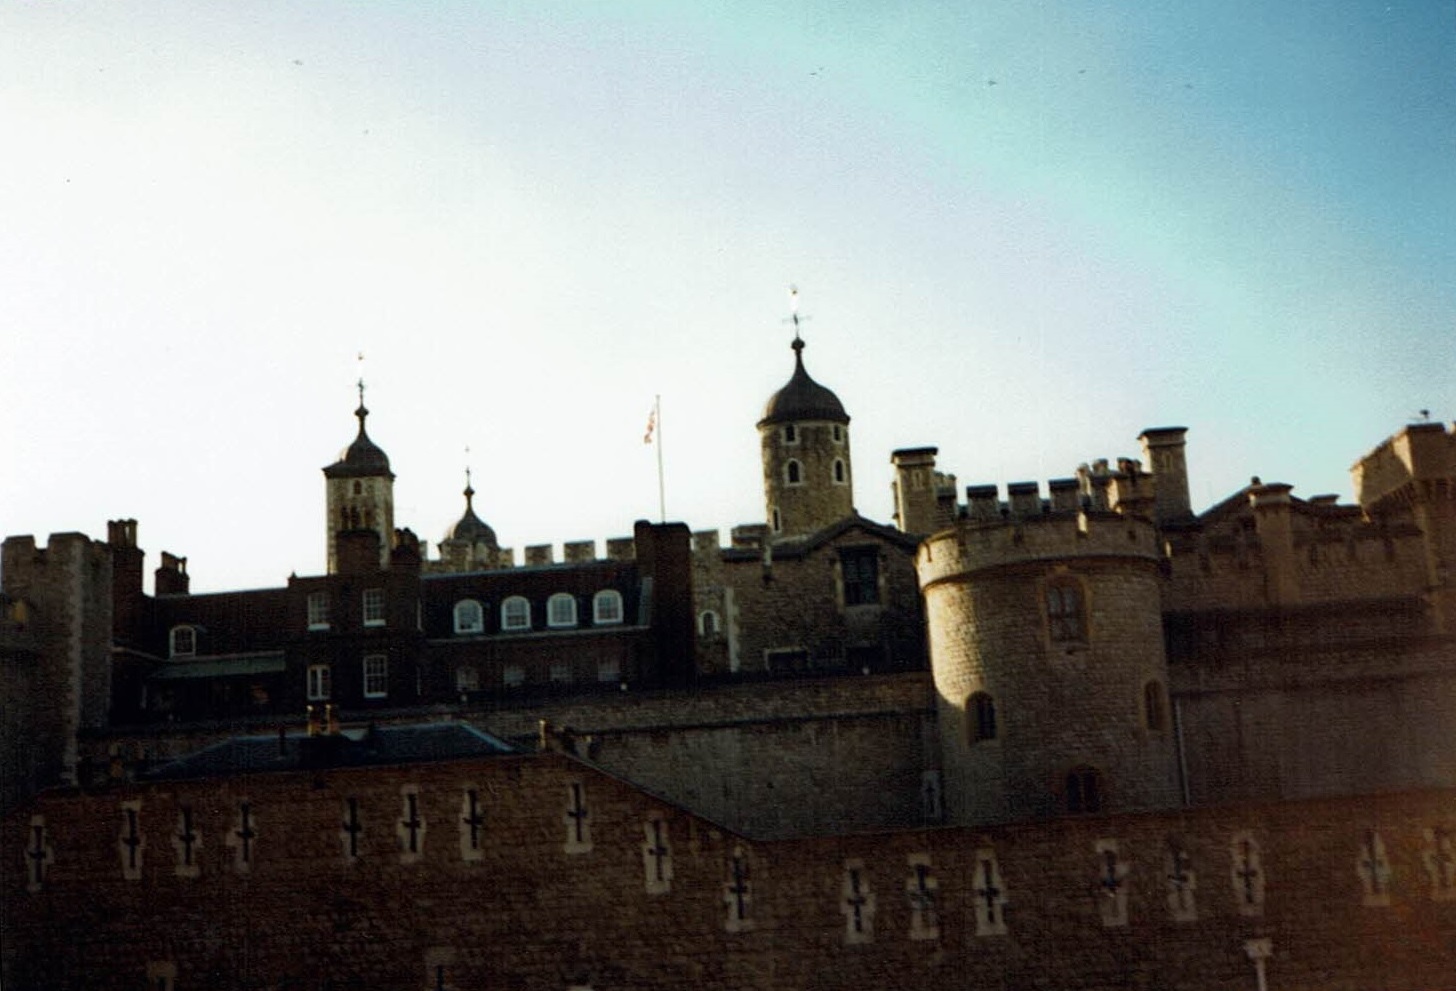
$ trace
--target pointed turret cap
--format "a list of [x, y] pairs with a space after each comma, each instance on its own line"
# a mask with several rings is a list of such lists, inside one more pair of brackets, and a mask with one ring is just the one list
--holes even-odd
[[471, 485], [467, 474], [467, 485], [464, 491], [466, 506], [464, 514], [445, 534], [444, 540], [477, 544], [484, 544], [491, 549], [498, 549], [497, 539], [494, 530], [473, 512], [473, 496], [476, 492]]
[[765, 407], [759, 426], [795, 421], [818, 420], [848, 425], [850, 419], [842, 404], [834, 392], [814, 381], [805, 369], [802, 357], [804, 342], [797, 334], [792, 345], [795, 355], [795, 370], [789, 382], [771, 397]]
[[370, 477], [386, 476], [394, 479], [386, 453], [371, 440], [367, 434], [365, 422], [369, 412], [363, 402], [363, 387], [361, 382], [360, 389], [360, 404], [355, 412], [359, 425], [356, 439], [341, 452], [337, 461], [323, 469], [327, 478]]

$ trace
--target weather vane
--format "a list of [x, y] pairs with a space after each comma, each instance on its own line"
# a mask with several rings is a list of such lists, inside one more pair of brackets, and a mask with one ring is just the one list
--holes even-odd
[[790, 305], [791, 315], [784, 321], [791, 323], [794, 328], [796, 341], [800, 339], [800, 335], [799, 330], [801, 322], [811, 319], [808, 315], [801, 317], [798, 311], [798, 290], [796, 285], [791, 284], [789, 288]]

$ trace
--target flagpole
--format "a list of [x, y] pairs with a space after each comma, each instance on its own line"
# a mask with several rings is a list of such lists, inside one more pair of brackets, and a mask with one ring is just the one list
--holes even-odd
[[660, 523], [666, 523], [665, 502], [665, 488], [663, 464], [661, 403], [660, 394], [655, 395], [654, 415], [657, 429], [655, 433], [659, 488]]

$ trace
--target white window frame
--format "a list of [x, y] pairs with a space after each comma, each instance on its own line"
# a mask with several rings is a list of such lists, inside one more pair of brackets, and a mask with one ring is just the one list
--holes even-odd
[[327, 664], [313, 664], [308, 666], [306, 674], [306, 688], [307, 700], [311, 702], [322, 701], [328, 701], [331, 697], [331, 666]]
[[501, 630], [506, 631], [531, 630], [531, 606], [529, 600], [522, 596], [511, 596], [503, 600], [500, 607], [501, 617]]
[[306, 603], [307, 628], [311, 631], [328, 630], [330, 626], [329, 607], [329, 593], [325, 591], [308, 592]]
[[363, 694], [366, 699], [378, 699], [388, 697], [388, 656], [383, 654], [365, 655], [362, 661], [362, 676]]
[[[554, 593], [547, 601], [547, 627], [556, 629], [574, 627], [578, 625], [576, 597], [568, 593]], [[569, 606], [569, 618], [566, 614]]]
[[[463, 599], [455, 603], [453, 614], [453, 626], [455, 634], [472, 634], [484, 632], [484, 609], [480, 602], [474, 599]], [[473, 609], [473, 622], [468, 621], [468, 615]]]
[[593, 598], [593, 625], [616, 625], [624, 622], [624, 613], [623, 598], [620, 592], [614, 589], [604, 589], [597, 592]]
[[367, 627], [377, 627], [385, 625], [385, 607], [384, 590], [380, 588], [372, 588], [363, 590], [362, 597], [362, 603], [363, 625]]
[[197, 655], [197, 630], [193, 625], [183, 624], [172, 628], [169, 633], [169, 657], [190, 657]]

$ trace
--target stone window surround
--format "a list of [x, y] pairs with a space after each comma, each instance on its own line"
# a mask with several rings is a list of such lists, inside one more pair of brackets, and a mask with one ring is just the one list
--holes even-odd
[[1084, 582], [1076, 576], [1066, 573], [1058, 573], [1048, 578], [1043, 589], [1043, 601], [1049, 641], [1059, 644], [1082, 644], [1088, 641], [1087, 614], [1087, 592]]
[[804, 473], [802, 464], [796, 459], [790, 459], [785, 464], [784, 472], [785, 484], [788, 486], [799, 486], [804, 484]]

